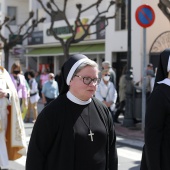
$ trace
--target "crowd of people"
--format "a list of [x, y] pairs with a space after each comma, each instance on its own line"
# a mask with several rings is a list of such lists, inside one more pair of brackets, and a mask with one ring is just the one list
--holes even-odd
[[[32, 133], [27, 154], [26, 170], [43, 169], [66, 169], [79, 170], [88, 169], [105, 170], [106, 167], [111, 170], [117, 170], [118, 162], [116, 146], [116, 136], [114, 127], [114, 123], [120, 123], [119, 118], [120, 113], [124, 116], [125, 112], [126, 100], [127, 81], [126, 77], [127, 69], [126, 65], [122, 70], [122, 74], [116, 88], [116, 74], [109, 61], [103, 61], [101, 71], [98, 64], [84, 55], [78, 54], [70, 57], [63, 65], [61, 70], [56, 76], [51, 72], [46, 69], [41, 73], [39, 71], [29, 70], [23, 74], [19, 63], [13, 63], [10, 74], [4, 68], [0, 66], [0, 149], [0, 169], [8, 169], [8, 160], [13, 160], [17, 159], [26, 153], [26, 139], [23, 121], [35, 123]], [[160, 95], [153, 91], [156, 73], [151, 63], [147, 65], [146, 74], [146, 97], [149, 98], [152, 91], [157, 95]], [[146, 130], [146, 142], [143, 153], [142, 164], [143, 170], [148, 166], [153, 166], [148, 164], [145, 157], [148, 152], [152, 156], [152, 150], [148, 148], [150, 140], [147, 139], [148, 134], [152, 133], [149, 128], [150, 116], [147, 116], [152, 108], [151, 106], [147, 108]], [[45, 108], [38, 114], [37, 104], [41, 97]], [[143, 82], [142, 79], [138, 82], [134, 84], [132, 72], [131, 79], [134, 87], [136, 86], [141, 87]], [[157, 84], [164, 84], [160, 86], [162, 89], [165, 83], [169, 86], [168, 80], [158, 79], [161, 81]], [[14, 133], [18, 134], [18, 139], [14, 138]], [[157, 101], [152, 100], [152, 104]], [[33, 117], [30, 116], [32, 111]], [[156, 122], [153, 126], [155, 128]], [[160, 67], [163, 68], [162, 64]]]
[[[45, 105], [56, 98], [59, 94], [58, 83], [54, 79], [54, 74], [49, 72], [48, 73], [46, 69], [41, 75], [33, 70], [29, 70], [24, 74], [23, 74], [20, 63], [16, 62], [11, 66], [11, 71], [7, 73], [6, 69], [0, 66], [0, 170], [7, 170], [9, 166], [9, 160], [13, 160], [17, 159], [26, 154], [27, 146], [26, 142], [26, 138], [24, 126], [24, 122], [30, 122], [35, 123], [38, 116], [37, 104], [41, 96], [43, 96], [43, 101]], [[31, 118], [31, 111], [34, 114]]]

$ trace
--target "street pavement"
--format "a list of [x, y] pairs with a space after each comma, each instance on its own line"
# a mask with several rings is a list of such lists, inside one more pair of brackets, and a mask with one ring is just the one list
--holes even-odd
[[117, 143], [119, 143], [136, 148], [142, 149], [144, 144], [144, 133], [141, 129], [141, 125], [139, 124], [133, 127], [123, 127], [122, 124], [115, 124], [115, 128], [117, 139]]

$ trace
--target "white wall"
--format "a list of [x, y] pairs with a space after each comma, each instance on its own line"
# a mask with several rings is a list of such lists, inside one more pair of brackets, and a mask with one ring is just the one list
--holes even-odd
[[141, 4], [141, 0], [137, 1], [132, 1], [131, 5], [131, 65], [133, 68], [134, 77], [134, 81], [139, 81], [141, 79], [142, 73], [142, 64], [143, 58], [142, 51], [140, 50], [144, 49], [141, 47], [143, 44], [141, 39], [142, 27], [139, 26], [136, 20], [135, 16], [136, 10]]
[[[111, 62], [112, 62], [112, 52], [128, 51], [127, 50], [127, 30], [125, 30], [115, 31], [115, 19], [111, 19], [110, 21], [109, 19], [109, 24], [106, 28], [106, 34], [105, 51], [105, 59]], [[110, 10], [109, 15], [114, 14], [115, 12], [115, 8], [112, 8], [112, 10]]]

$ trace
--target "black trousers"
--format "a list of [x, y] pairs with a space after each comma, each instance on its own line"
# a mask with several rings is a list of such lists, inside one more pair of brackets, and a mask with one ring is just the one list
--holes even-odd
[[118, 108], [115, 113], [114, 117], [114, 121], [117, 121], [118, 118], [121, 113], [124, 115], [124, 114], [125, 100], [121, 101]]

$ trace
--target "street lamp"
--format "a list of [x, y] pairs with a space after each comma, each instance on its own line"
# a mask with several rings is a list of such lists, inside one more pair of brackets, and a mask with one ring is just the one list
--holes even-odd
[[123, 122], [123, 126], [128, 127], [134, 126], [133, 115], [133, 99], [132, 101], [133, 93], [133, 82], [132, 82], [133, 80], [131, 64], [131, 0], [128, 0], [127, 8], [128, 8], [128, 39], [127, 46], [128, 44], [127, 61], [127, 65], [126, 82], [127, 80], [126, 85], [126, 98], [125, 113]]

